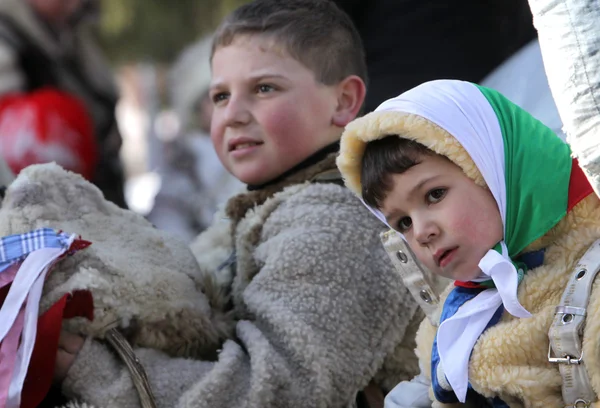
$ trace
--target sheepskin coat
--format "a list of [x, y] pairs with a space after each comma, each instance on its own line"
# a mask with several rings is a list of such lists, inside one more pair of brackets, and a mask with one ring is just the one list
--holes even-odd
[[[225, 215], [216, 219], [214, 225], [193, 243], [192, 248], [202, 272], [213, 283], [207, 297], [214, 312], [233, 315], [234, 335], [223, 343], [214, 361], [170, 357], [163, 352], [148, 348], [137, 348], [135, 352], [146, 370], [160, 407], [353, 407], [358, 392], [374, 381], [387, 391], [398, 382], [412, 377], [418, 370], [414, 349], [414, 336], [422, 315], [391, 264], [378, 238], [381, 227], [349, 190], [318, 176], [335, 170], [335, 158], [331, 155], [322, 161], [305, 168], [274, 184], [234, 197], [229, 201]], [[72, 398], [99, 407], [139, 407], [139, 400], [126, 368], [103, 343], [88, 338], [63, 383], [63, 392]]]

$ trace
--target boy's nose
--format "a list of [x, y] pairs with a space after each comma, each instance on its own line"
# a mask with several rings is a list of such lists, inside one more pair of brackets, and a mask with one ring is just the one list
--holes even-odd
[[415, 238], [419, 244], [423, 245], [427, 245], [439, 235], [439, 229], [433, 221], [429, 220], [425, 220], [417, 221], [413, 219], [413, 229]]
[[247, 124], [251, 121], [252, 116], [247, 103], [243, 99], [239, 98], [232, 98], [228, 102], [224, 114], [224, 120], [226, 125], [232, 127], [239, 126]]

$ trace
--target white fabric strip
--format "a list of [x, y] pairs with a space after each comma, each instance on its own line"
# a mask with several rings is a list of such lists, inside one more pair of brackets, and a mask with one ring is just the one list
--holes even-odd
[[[49, 263], [44, 269], [35, 282], [29, 294], [25, 308], [25, 320], [20, 344], [8, 395], [7, 408], [19, 408], [21, 405], [21, 394], [27, 373], [36, 338], [39, 307], [39, 303], [41, 298], [44, 282], [47, 274], [53, 263]], [[64, 250], [58, 254], [54, 260], [64, 252]], [[30, 256], [34, 256], [39, 251], [35, 251]]]
[[[461, 307], [453, 317], [443, 322], [438, 329], [438, 350], [446, 378], [457, 396], [463, 403], [466, 396], [468, 385], [468, 363], [472, 348], [498, 308], [503, 305], [509, 313], [517, 317], [523, 318], [531, 316], [529, 312], [523, 308], [516, 297], [518, 282], [518, 276], [512, 263], [494, 250], [490, 250], [480, 261], [479, 266], [487, 280], [491, 277], [497, 289], [487, 289], [472, 300]], [[508, 251], [503, 241], [503, 252]]]
[[[497, 203], [505, 231], [506, 215], [505, 158], [502, 131], [494, 110], [480, 90], [474, 85], [467, 82], [451, 80], [439, 80], [425, 83], [381, 104], [375, 111], [393, 111], [409, 113], [420, 116], [436, 124], [447, 131], [460, 142], [478, 168]], [[520, 304], [517, 297], [518, 274], [508, 255], [505, 243], [502, 242], [502, 255], [491, 249], [478, 264], [482, 272], [478, 280], [487, 280], [491, 277], [498, 289], [487, 289], [461, 307], [456, 315], [444, 322], [438, 330], [438, 350], [448, 380], [460, 402], [465, 402], [468, 383], [468, 361], [473, 347], [497, 308], [503, 303], [508, 312], [517, 317], [529, 317], [530, 315]], [[371, 212], [387, 225], [385, 218], [377, 209], [370, 208]]]

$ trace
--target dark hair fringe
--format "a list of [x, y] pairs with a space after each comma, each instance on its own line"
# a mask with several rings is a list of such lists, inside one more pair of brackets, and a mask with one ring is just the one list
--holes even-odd
[[412, 140], [405, 139], [398, 135], [389, 135], [380, 139], [367, 143], [362, 160], [361, 174], [362, 196], [363, 201], [369, 206], [373, 208], [381, 208], [386, 197], [393, 188], [393, 181], [391, 176], [394, 174], [402, 174], [412, 167], [421, 162], [424, 155], [434, 155], [435, 153], [423, 145]]

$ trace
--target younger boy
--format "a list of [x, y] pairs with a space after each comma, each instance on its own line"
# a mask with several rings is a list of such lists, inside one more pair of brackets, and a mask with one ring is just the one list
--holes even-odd
[[[221, 311], [231, 310], [236, 320], [236, 337], [224, 343], [216, 362], [174, 359], [154, 350], [140, 349], [135, 351], [147, 373], [160, 407], [346, 407], [368, 398], [356, 395], [373, 381], [374, 389], [387, 390], [400, 380], [411, 378], [417, 371], [413, 337], [421, 315], [387, 259], [378, 237], [378, 224], [342, 184], [334, 163], [343, 127], [357, 115], [364, 99], [366, 75], [360, 39], [348, 17], [327, 0], [257, 0], [234, 11], [218, 28], [213, 45], [211, 97], [215, 108], [212, 121], [211, 136], [220, 159], [231, 173], [248, 185], [248, 192], [229, 200], [226, 210], [227, 223], [221, 218], [192, 245], [202, 268], [221, 284], [224, 296], [212, 307]], [[78, 338], [64, 332], [61, 346], [70, 352], [59, 352], [58, 379], [66, 372], [62, 385], [64, 393], [98, 406], [138, 407], [138, 398], [123, 365], [99, 342], [87, 339], [79, 351]]]
[[[432, 396], [440, 403], [472, 402], [476, 406], [564, 407], [595, 401], [600, 377], [597, 351], [600, 328], [595, 317], [600, 309], [600, 302], [594, 294], [581, 305], [586, 283], [590, 285], [600, 265], [578, 264], [582, 255], [600, 235], [600, 203], [566, 144], [543, 124], [496, 92], [467, 82], [443, 80], [426, 83], [382, 104], [376, 111], [348, 125], [344, 134], [338, 164], [347, 184], [380, 219], [403, 236], [416, 256], [432, 273], [454, 279], [456, 285], [446, 292], [437, 328], [425, 319], [417, 336], [417, 350], [425, 375], [431, 379]], [[567, 334], [569, 324], [581, 324], [581, 318], [560, 310], [583, 310], [587, 310], [588, 317], [582, 340], [585, 359], [569, 365], [549, 364], [549, 337], [551, 341], [550, 353], [565, 361], [565, 345], [548, 334], [554, 321]], [[400, 385], [397, 391], [399, 397], [408, 389]], [[576, 265], [577, 278], [568, 283]], [[570, 305], [570, 309], [556, 309], [560, 305]], [[568, 300], [572, 293], [577, 293], [577, 299]]]

